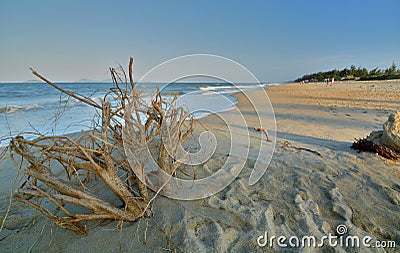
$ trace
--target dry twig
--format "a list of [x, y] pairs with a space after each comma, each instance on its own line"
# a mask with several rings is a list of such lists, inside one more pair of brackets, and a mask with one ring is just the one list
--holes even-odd
[[254, 130], [257, 131], [264, 132], [265, 135], [268, 142], [271, 142], [271, 139], [270, 138], [267, 130], [259, 127], [254, 127]]
[[292, 148], [297, 150], [301, 150], [313, 153], [321, 157], [323, 157], [323, 156], [320, 152], [307, 148], [294, 146], [289, 144], [288, 140], [287, 142], [286, 140], [283, 144], [284, 147], [288, 148]]

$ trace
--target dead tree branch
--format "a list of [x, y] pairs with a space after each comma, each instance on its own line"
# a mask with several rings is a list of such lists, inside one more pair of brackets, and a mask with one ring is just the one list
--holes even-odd
[[[120, 72], [110, 67], [110, 72], [114, 86], [104, 97], [101, 106], [89, 97], [63, 89], [32, 69], [33, 74], [51, 86], [65, 94], [97, 110], [97, 119], [93, 121], [98, 123], [89, 131], [83, 132], [78, 138], [74, 139], [68, 136], [41, 136], [32, 140], [17, 136], [11, 139], [10, 146], [10, 152], [26, 161], [26, 165], [22, 170], [22, 182], [14, 197], [18, 200], [38, 210], [55, 223], [63, 227], [86, 235], [87, 231], [81, 222], [100, 219], [107, 219], [125, 221], [133, 221], [150, 214], [147, 211], [150, 204], [148, 188], [144, 183], [146, 179], [145, 170], [146, 164], [149, 158], [144, 151], [149, 150], [155, 153], [158, 168], [170, 175], [180, 168], [181, 164], [175, 161], [174, 156], [180, 151], [173, 148], [172, 152], [167, 152], [166, 147], [162, 142], [162, 134], [169, 133], [174, 133], [170, 139], [177, 146], [182, 145], [193, 131], [193, 120], [183, 107], [172, 107], [168, 109], [167, 103], [163, 99], [159, 90], [154, 91], [154, 96], [150, 103], [146, 103], [144, 89], [134, 84], [132, 71], [133, 58], [130, 58], [128, 78], [121, 66]], [[104, 190], [109, 190], [122, 202], [123, 206], [118, 206], [100, 197], [98, 193]], [[135, 166], [132, 168], [124, 148], [124, 142], [127, 137], [134, 149], [130, 150], [129, 159], [133, 159]], [[107, 189], [96, 189], [89, 182], [100, 178]], [[90, 211], [83, 213], [77, 212], [72, 206], [80, 206]], [[44, 205], [42, 199], [47, 199], [51, 203], [55, 205], [56, 209]], [[54, 164], [60, 165], [58, 169]], [[124, 134], [123, 128], [127, 129]], [[160, 181], [164, 183], [161, 176]]]

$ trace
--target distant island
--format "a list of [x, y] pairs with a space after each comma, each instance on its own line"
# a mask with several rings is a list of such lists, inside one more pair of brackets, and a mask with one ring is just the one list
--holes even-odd
[[328, 80], [361, 80], [359, 81], [368, 80], [379, 80], [400, 79], [400, 69], [398, 69], [394, 61], [391, 66], [384, 70], [377, 68], [375, 68], [369, 71], [365, 68], [358, 67], [357, 69], [353, 64], [349, 69], [345, 68], [341, 70], [336, 69], [324, 72], [321, 72], [303, 75], [303, 76], [295, 80], [295, 82], [322, 82]]
[[37, 79], [31, 79], [24, 82], [27, 83], [40, 83], [43, 82]]

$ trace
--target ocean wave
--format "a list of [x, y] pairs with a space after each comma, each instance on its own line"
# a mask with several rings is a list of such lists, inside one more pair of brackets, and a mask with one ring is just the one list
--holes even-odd
[[[4, 114], [5, 113], [9, 114], [14, 113], [21, 111], [25, 111], [34, 109], [45, 108], [58, 108], [56, 107], [67, 105], [71, 107], [71, 108], [77, 106], [86, 106], [83, 103], [74, 99], [70, 98], [70, 99], [55, 100], [43, 102], [44, 103], [38, 103], [27, 105], [16, 105], [10, 106], [0, 107], [0, 114]], [[101, 105], [100, 98], [99, 101], [95, 101], [98, 103]]]
[[256, 84], [254, 85], [230, 85], [210, 86], [200, 87], [200, 90], [207, 91], [214, 91], [227, 90], [224, 92], [231, 92], [228, 90], [239, 90], [237, 89], [244, 90], [254, 89], [267, 86], [270, 84]]
[[27, 110], [39, 108], [43, 107], [42, 105], [36, 104], [31, 104], [33, 105], [17, 106], [12, 106], [0, 107], [0, 113], [12, 113], [23, 110]]

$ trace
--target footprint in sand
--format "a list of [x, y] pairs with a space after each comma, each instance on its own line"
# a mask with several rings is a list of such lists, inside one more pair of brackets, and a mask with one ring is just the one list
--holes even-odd
[[329, 194], [333, 201], [333, 211], [337, 214], [342, 217], [347, 221], [351, 221], [353, 213], [350, 207], [343, 201], [343, 197], [338, 188], [336, 187], [329, 192]]

